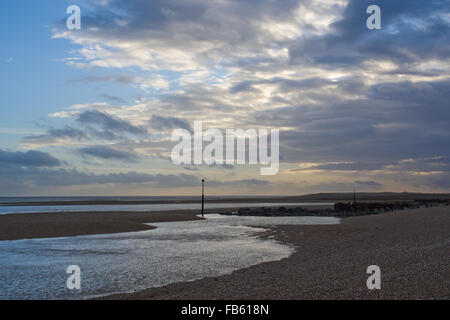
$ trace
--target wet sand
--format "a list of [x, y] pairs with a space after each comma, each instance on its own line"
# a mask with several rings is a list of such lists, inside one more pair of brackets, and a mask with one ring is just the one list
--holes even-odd
[[83, 235], [106, 234], [141, 231], [153, 229], [154, 228], [144, 223], [181, 221], [194, 220], [199, 219], [196, 215], [200, 213], [197, 209], [193, 211], [148, 212], [69, 212], [47, 213], [31, 213], [0, 215], [0, 241], [7, 240], [66, 237]]
[[[341, 225], [323, 226], [282, 226], [273, 228], [263, 236], [273, 235], [281, 242], [293, 245], [298, 249], [291, 257], [279, 261], [267, 263], [236, 271], [229, 275], [170, 285], [165, 287], [151, 289], [135, 293], [110, 296], [106, 299], [248, 299], [450, 299], [450, 207], [437, 208], [421, 209], [343, 219]], [[381, 290], [369, 291], [366, 286], [366, 281], [369, 276], [366, 271], [369, 265], [379, 265], [382, 275]]]

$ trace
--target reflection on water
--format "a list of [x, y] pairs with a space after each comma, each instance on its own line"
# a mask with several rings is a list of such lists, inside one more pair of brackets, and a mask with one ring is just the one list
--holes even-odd
[[[95, 296], [123, 292], [129, 292], [176, 282], [187, 281], [205, 277], [223, 275], [238, 269], [265, 262], [287, 258], [294, 249], [269, 239], [256, 238], [255, 233], [263, 231], [259, 226], [282, 224], [335, 224], [340, 222], [338, 218], [308, 217], [228, 217], [217, 215], [208, 215], [208, 220], [202, 221], [159, 223], [153, 224], [158, 229], [146, 231], [108, 235], [82, 236], [69, 238], [4, 241], [0, 241], [0, 299], [80, 299]], [[78, 265], [81, 269], [81, 291], [72, 292], [65, 288], [68, 275], [64, 272], [69, 265]]]
[[[0, 206], [0, 214], [21, 213], [48, 212], [67, 212], [90, 211], [162, 211], [185, 210], [197, 210], [201, 209], [201, 203], [166, 203], [164, 204], [148, 204], [102, 205], [71, 205], [27, 206]], [[206, 203], [206, 209], [229, 208], [254, 207], [269, 207], [292, 206], [314, 206], [333, 205], [333, 203]]]

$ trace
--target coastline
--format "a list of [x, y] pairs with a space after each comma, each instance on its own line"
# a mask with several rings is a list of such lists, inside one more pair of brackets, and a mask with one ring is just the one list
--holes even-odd
[[[273, 236], [282, 243], [296, 246], [296, 252], [288, 258], [278, 261], [261, 264], [236, 271], [229, 275], [173, 284], [158, 288], [153, 288], [134, 293], [110, 295], [99, 299], [212, 300], [241, 300], [353, 299], [450, 299], [449, 286], [450, 258], [448, 254], [450, 243], [450, 211], [448, 207], [418, 209], [375, 215], [354, 217], [343, 219], [341, 224], [324, 226], [277, 226], [269, 229], [263, 236]], [[382, 289], [373, 291], [367, 290], [366, 283], [368, 276], [366, 270], [369, 265], [379, 265], [382, 273]]]

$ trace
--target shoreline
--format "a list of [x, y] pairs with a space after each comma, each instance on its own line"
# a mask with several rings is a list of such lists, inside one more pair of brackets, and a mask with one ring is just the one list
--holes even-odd
[[[9, 241], [31, 239], [54, 238], [88, 235], [109, 234], [150, 230], [156, 228], [147, 224], [163, 222], [185, 221], [202, 220], [198, 216], [202, 211], [198, 209], [192, 210], [147, 211], [85, 211], [63, 212], [41, 212], [15, 213], [0, 215], [0, 241]], [[217, 209], [205, 209], [205, 214], [219, 213], [225, 209], [215, 208]], [[240, 208], [227, 208], [227, 210], [237, 210]], [[319, 208], [323, 206], [316, 206]]]
[[[276, 226], [268, 229], [261, 237], [273, 236], [283, 244], [294, 246], [296, 250], [290, 257], [277, 261], [260, 264], [235, 271], [232, 274], [151, 288], [133, 293], [117, 294], [96, 298], [111, 300], [143, 299], [162, 300], [289, 300], [310, 299], [314, 300], [329, 299], [450, 299], [449, 286], [450, 258], [448, 254], [450, 243], [450, 209], [446, 207], [407, 210], [384, 214], [346, 218], [338, 225], [306, 226]], [[382, 290], [369, 291], [366, 286], [367, 275], [366, 268], [371, 265], [379, 265], [382, 273]]]

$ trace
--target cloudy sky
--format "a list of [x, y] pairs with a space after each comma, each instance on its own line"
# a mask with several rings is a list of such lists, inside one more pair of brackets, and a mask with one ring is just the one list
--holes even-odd
[[[0, 195], [197, 195], [200, 178], [207, 178], [209, 195], [292, 195], [316, 192], [347, 191], [450, 191], [450, 2], [442, 0], [164, 0], [5, 0], [0, 3], [0, 40]], [[191, 129], [195, 120], [203, 120], [205, 128], [279, 128], [281, 166], [277, 176], [261, 176], [259, 166], [174, 166], [170, 160], [172, 130], [179, 128]], [[66, 8], [72, 4], [79, 5], [82, 11], [82, 30], [68, 30]], [[381, 8], [382, 30], [368, 30], [366, 8], [373, 3]]]

